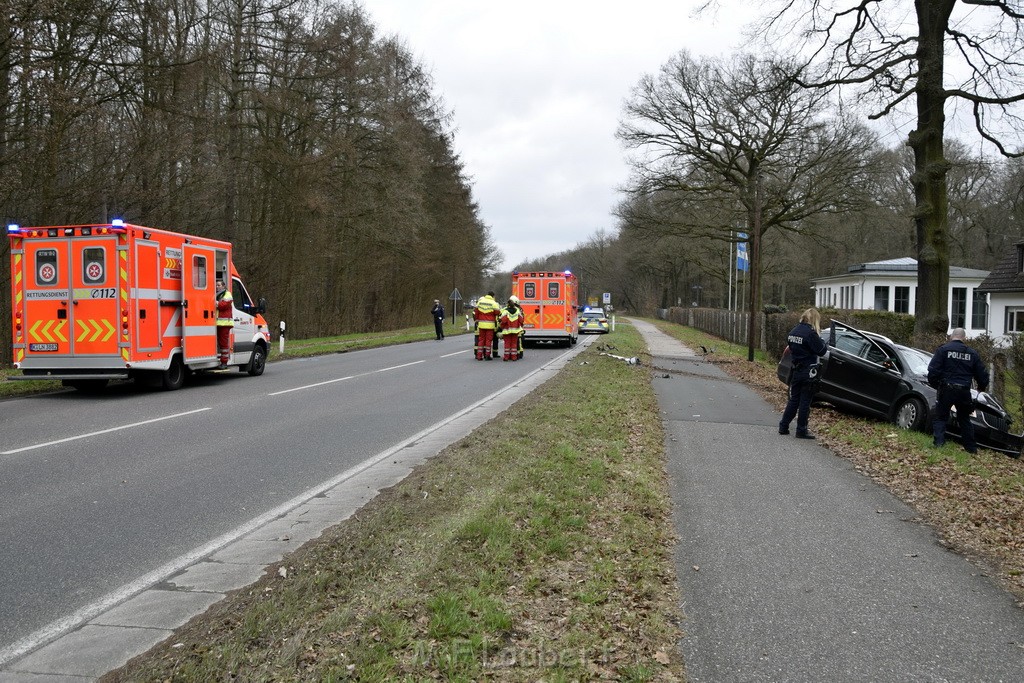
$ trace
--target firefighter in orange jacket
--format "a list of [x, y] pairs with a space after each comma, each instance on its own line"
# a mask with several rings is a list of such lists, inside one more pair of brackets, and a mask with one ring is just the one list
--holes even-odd
[[218, 349], [220, 362], [220, 369], [226, 369], [232, 349], [233, 307], [233, 298], [230, 290], [225, 287], [223, 281], [218, 280], [217, 285], [217, 321], [216, 319]]
[[474, 317], [477, 329], [475, 355], [477, 360], [490, 360], [492, 356], [492, 349], [500, 311], [500, 306], [494, 298], [494, 292], [489, 292], [484, 296], [480, 297], [474, 309]]
[[520, 338], [523, 332], [523, 313], [517, 297], [513, 295], [509, 299], [507, 305], [501, 310], [500, 324], [501, 332], [504, 342], [503, 361], [513, 361], [518, 360], [520, 353]]

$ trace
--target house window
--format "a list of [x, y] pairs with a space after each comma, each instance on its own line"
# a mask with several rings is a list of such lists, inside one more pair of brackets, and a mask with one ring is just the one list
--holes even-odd
[[988, 316], [988, 304], [986, 295], [975, 288], [972, 295], [972, 306], [971, 325], [972, 329], [986, 329]]
[[1005, 333], [1019, 333], [1024, 332], [1024, 307], [1008, 307], [1006, 310], [1006, 318]]
[[879, 311], [889, 311], [889, 286], [875, 286], [874, 291], [874, 310]]
[[910, 311], [909, 305], [910, 299], [910, 287], [906, 286], [896, 286], [895, 289], [894, 308], [894, 312], [908, 314]]
[[952, 287], [951, 314], [951, 327], [956, 328], [961, 328], [966, 327], [967, 288], [961, 287]]

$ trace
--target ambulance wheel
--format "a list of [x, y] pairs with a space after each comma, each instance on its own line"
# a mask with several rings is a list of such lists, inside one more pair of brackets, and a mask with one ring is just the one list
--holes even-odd
[[260, 376], [264, 373], [267, 357], [266, 348], [261, 345], [257, 344], [253, 351], [252, 355], [248, 364], [241, 368], [251, 376]]
[[160, 388], [166, 391], [171, 391], [179, 389], [183, 385], [185, 377], [185, 368], [180, 356], [176, 355], [172, 359], [168, 369], [160, 373]]

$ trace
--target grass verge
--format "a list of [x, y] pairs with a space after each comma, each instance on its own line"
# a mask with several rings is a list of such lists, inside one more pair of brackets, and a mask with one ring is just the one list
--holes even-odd
[[[1024, 604], [1024, 461], [981, 448], [976, 456], [968, 456], [957, 443], [949, 442], [941, 449], [931, 449], [931, 435], [901, 430], [888, 423], [846, 414], [826, 406], [815, 406], [811, 415], [811, 425], [821, 444], [853, 462], [857, 468], [914, 507], [939, 533], [941, 542], [976, 561]], [[786, 390], [776, 377], [775, 364], [763, 359], [748, 363], [746, 348], [725, 342], [694, 329], [652, 320], [662, 330], [696, 349], [701, 345], [716, 350], [705, 357], [754, 389], [781, 413], [785, 403]]]
[[[264, 579], [220, 602], [157, 648], [104, 677], [103, 681], [245, 681], [546, 680], [676, 681], [685, 678], [678, 650], [678, 593], [671, 555], [673, 535], [664, 465], [663, 431], [648, 371], [599, 354], [604, 342], [597, 342], [541, 388], [380, 495], [358, 513], [269, 570]], [[637, 331], [626, 324], [610, 337], [618, 355], [639, 356], [645, 347]]]

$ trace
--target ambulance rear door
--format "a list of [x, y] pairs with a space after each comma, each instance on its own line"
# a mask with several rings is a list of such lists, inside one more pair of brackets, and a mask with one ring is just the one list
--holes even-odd
[[89, 238], [77, 238], [70, 240], [71, 313], [70, 322], [72, 351], [74, 356], [117, 356], [119, 349], [119, 312], [118, 293], [121, 288], [117, 236], [98, 236]]
[[564, 277], [552, 274], [548, 274], [541, 282], [542, 298], [540, 309], [540, 325], [543, 330], [566, 332], [565, 316], [566, 300], [565, 281]]
[[72, 334], [70, 311], [70, 245], [67, 239], [54, 237], [45, 239], [23, 239], [23, 256], [18, 258], [16, 253], [12, 263], [15, 268], [11, 278], [17, 283], [20, 275], [24, 295], [21, 301], [25, 347], [25, 359], [31, 363], [38, 360], [47, 365], [46, 360], [59, 357], [70, 357], [72, 350], [71, 342]]
[[215, 248], [191, 244], [184, 244], [182, 252], [182, 290], [183, 301], [182, 342], [185, 363], [207, 360], [215, 360], [217, 356], [216, 321], [215, 262]]
[[541, 318], [541, 303], [538, 296], [539, 281], [534, 273], [526, 275], [521, 275], [516, 284], [517, 292], [524, 315], [523, 324], [528, 336], [532, 336], [532, 331], [539, 330]]

